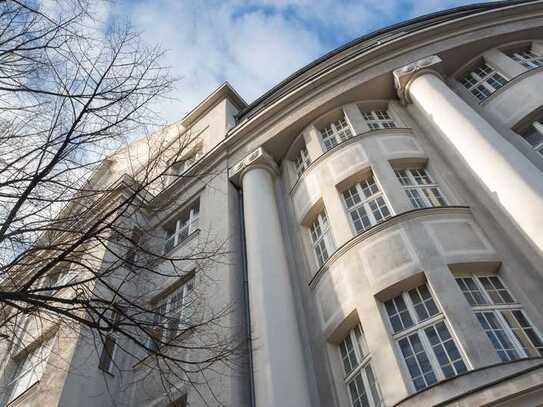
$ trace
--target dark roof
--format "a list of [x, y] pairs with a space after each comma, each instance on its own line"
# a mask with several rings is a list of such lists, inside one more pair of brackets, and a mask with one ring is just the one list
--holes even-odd
[[502, 1], [486, 2], [463, 6], [432, 13], [421, 16], [386, 27], [357, 38], [327, 53], [305, 66], [298, 70], [252, 102], [238, 113], [237, 117], [238, 122], [255, 114], [260, 110], [282, 96], [283, 94], [288, 93], [293, 86], [299, 86], [299, 84], [292, 83], [309, 70], [347, 49], [373, 39], [375, 41], [362, 49], [361, 51], [367, 51], [375, 46], [381, 45], [386, 38], [393, 39], [395, 33], [406, 33], [436, 24], [444, 20], [450, 20], [450, 19], [517, 4], [538, 2], [540, 0], [504, 0]]

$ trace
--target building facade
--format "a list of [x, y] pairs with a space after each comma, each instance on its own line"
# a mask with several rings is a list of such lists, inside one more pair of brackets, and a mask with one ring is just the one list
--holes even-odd
[[[179, 122], [184, 128], [200, 135], [188, 168], [213, 168], [218, 175], [206, 183], [188, 179], [168, 185], [154, 197], [155, 201], [176, 196], [177, 210], [157, 216], [152, 226], [163, 233], [163, 244], [181, 251], [186, 241], [178, 237], [206, 230], [230, 239], [229, 261], [215, 267], [221, 287], [209, 295], [219, 303], [234, 301], [238, 306], [230, 319], [250, 325], [252, 349], [248, 364], [213, 380], [220, 404], [235, 406], [336, 407], [438, 405], [530, 406], [543, 404], [543, 107], [543, 0], [492, 3], [455, 9], [410, 21], [355, 40], [310, 64], [249, 105], [226, 83]], [[51, 360], [40, 367], [38, 388], [33, 394], [23, 391], [6, 405], [110, 405], [103, 388], [113, 388], [120, 406], [167, 406], [158, 390], [126, 386], [131, 380], [109, 376], [97, 367], [100, 362], [74, 346], [69, 371], [56, 378], [57, 390], [39, 392], [48, 382]], [[204, 400], [188, 388], [175, 405], [204, 406]], [[182, 212], [184, 219], [171, 230], [172, 218]], [[245, 283], [248, 287], [248, 301], [243, 301]]]

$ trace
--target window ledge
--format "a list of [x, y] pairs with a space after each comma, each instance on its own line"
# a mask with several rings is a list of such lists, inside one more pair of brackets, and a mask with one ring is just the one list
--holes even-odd
[[383, 129], [369, 130], [363, 133], [359, 133], [355, 135], [343, 142], [338, 144], [331, 149], [324, 152], [311, 163], [302, 174], [296, 181], [290, 189], [289, 193], [292, 194], [301, 182], [312, 169], [317, 166], [317, 164], [324, 160], [324, 158], [334, 152], [338, 151], [344, 147], [360, 140], [366, 137], [382, 134], [391, 133], [405, 133], [407, 132], [412, 134], [412, 128], [393, 128], [391, 129]]
[[315, 273], [308, 283], [310, 288], [315, 288], [322, 276], [328, 270], [330, 266], [354, 246], [383, 230], [387, 229], [392, 226], [405, 221], [431, 215], [445, 213], [470, 213], [469, 206], [444, 206], [442, 207], [437, 207], [414, 209], [398, 214], [387, 219], [354, 236], [337, 249], [330, 256], [327, 260]]
[[[484, 100], [479, 102], [480, 107], [484, 107], [490, 103], [501, 94], [505, 92], [513, 86], [528, 77], [536, 74], [543, 71], [543, 67], [539, 67], [537, 68], [533, 68], [526, 71], [520, 74], [508, 81], [506, 85], [503, 86], [494, 92]], [[470, 92], [471, 97], [472, 96]]]
[[200, 233], [201, 229], [199, 228], [195, 230], [192, 233], [187, 236], [176, 245], [174, 246], [170, 249], [162, 254], [162, 256], [167, 256], [169, 255], [182, 246], [187, 244], [187, 243], [195, 238]]

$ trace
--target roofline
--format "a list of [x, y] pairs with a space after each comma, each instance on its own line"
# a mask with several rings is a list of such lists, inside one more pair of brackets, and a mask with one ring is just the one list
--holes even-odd
[[228, 81], [225, 81], [204, 99], [181, 119], [181, 124], [186, 127], [198, 120], [201, 116], [217, 103], [225, 98], [227, 98], [236, 105], [239, 109], [245, 110], [248, 104], [230, 84]]
[[[256, 113], [257, 108], [268, 99], [276, 100], [273, 96], [290, 83], [311, 69], [317, 66], [323, 62], [330, 59], [343, 51], [384, 34], [389, 34], [395, 31], [429, 20], [436, 19], [457, 14], [475, 14], [478, 12], [502, 8], [515, 5], [534, 3], [540, 2], [542, 0], [501, 0], [503, 1], [485, 2], [462, 6], [427, 14], [386, 27], [361, 36], [338, 47], [320, 57], [296, 71], [249, 104], [235, 116], [238, 123], [252, 113]], [[366, 51], [381, 44], [378, 42], [364, 49]]]

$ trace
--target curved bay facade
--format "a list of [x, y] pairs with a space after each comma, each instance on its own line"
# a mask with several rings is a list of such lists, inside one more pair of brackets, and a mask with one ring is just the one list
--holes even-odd
[[229, 132], [230, 179], [243, 191], [254, 360], [255, 405], [392, 406], [452, 404], [463, 405], [533, 405], [541, 402], [543, 336], [541, 307], [543, 230], [543, 55], [543, 2], [522, 2], [458, 10], [412, 22], [351, 43], [293, 75], [240, 113], [238, 125]]

